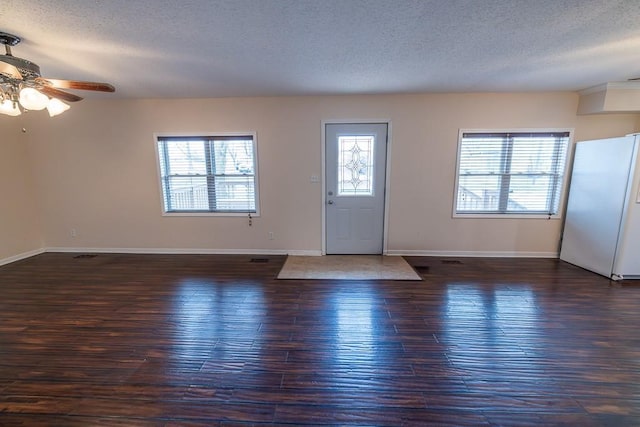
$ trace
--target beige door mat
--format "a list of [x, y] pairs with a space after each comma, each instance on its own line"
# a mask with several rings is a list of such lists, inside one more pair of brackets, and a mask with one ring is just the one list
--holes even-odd
[[354, 255], [328, 255], [326, 256], [288, 256], [286, 261], [277, 278], [282, 279], [331, 279], [354, 280], [423, 280], [405, 260], [400, 256]]

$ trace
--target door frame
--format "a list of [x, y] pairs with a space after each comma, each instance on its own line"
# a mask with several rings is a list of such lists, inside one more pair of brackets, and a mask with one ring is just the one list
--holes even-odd
[[387, 255], [388, 249], [388, 233], [390, 178], [391, 162], [392, 130], [392, 123], [390, 119], [337, 119], [333, 120], [321, 120], [321, 175], [322, 191], [321, 204], [322, 210], [321, 214], [322, 218], [322, 223], [321, 254], [326, 255], [327, 238], [326, 213], [327, 196], [326, 191], [326, 125], [337, 124], [387, 124], [387, 130], [386, 159], [385, 172], [384, 195], [383, 241], [382, 250], [382, 255]]

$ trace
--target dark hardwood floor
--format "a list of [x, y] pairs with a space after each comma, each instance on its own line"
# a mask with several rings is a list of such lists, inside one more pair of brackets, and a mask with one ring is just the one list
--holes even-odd
[[0, 267], [0, 425], [129, 426], [294, 425], [399, 425], [490, 426], [501, 425], [640, 426], [640, 286], [635, 282], [616, 283], [560, 261], [547, 259], [407, 258], [422, 273], [423, 282], [379, 281], [280, 281], [275, 279], [285, 257], [244, 256], [100, 254], [94, 257], [49, 253]]

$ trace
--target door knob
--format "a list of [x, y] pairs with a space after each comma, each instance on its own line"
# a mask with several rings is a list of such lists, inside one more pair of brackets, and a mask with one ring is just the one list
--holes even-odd
[[332, 205], [334, 203], [333, 200], [329, 200], [327, 203], [330, 205]]

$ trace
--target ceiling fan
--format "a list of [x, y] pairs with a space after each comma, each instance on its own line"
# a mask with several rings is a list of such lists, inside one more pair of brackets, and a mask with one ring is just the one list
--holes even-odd
[[22, 40], [18, 37], [9, 33], [0, 32], [0, 43], [5, 46], [6, 53], [0, 56], [0, 113], [15, 116], [19, 115], [25, 110], [41, 110], [47, 108], [51, 117], [70, 109], [69, 105], [64, 102], [77, 102], [84, 98], [61, 89], [70, 89], [109, 92], [114, 92], [115, 88], [110, 84], [106, 83], [70, 80], [53, 79], [41, 77], [39, 65], [25, 59], [13, 56], [10, 48], [16, 45]]

